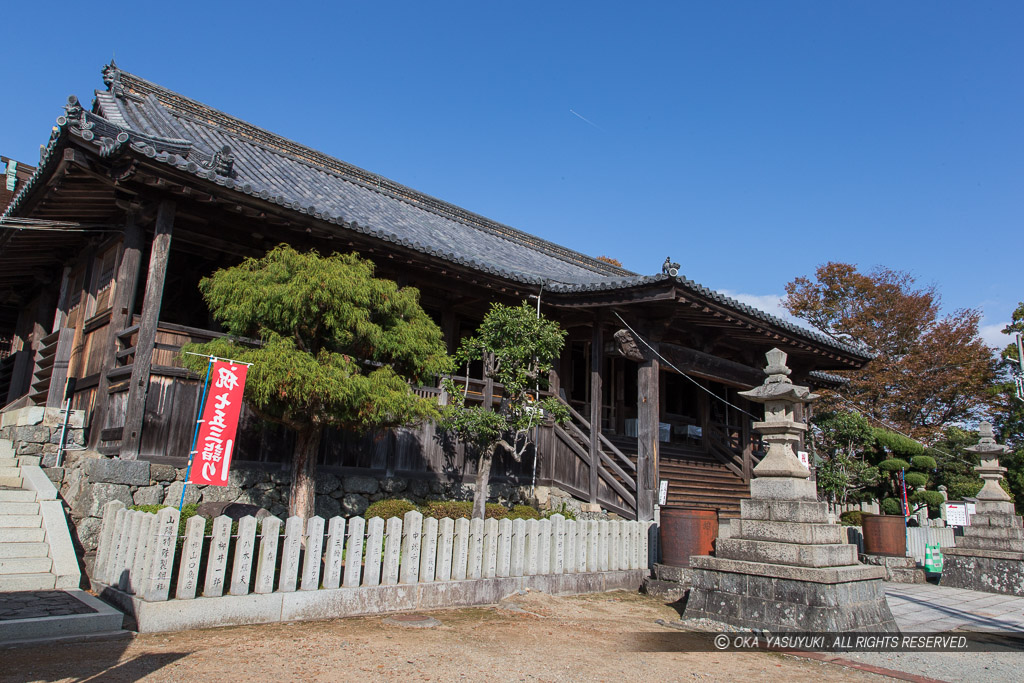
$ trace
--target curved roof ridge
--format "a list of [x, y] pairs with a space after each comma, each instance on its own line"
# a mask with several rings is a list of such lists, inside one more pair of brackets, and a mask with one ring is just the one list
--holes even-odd
[[226, 132], [278, 154], [284, 154], [319, 171], [332, 173], [349, 182], [357, 182], [365, 187], [409, 204], [527, 247], [541, 251], [555, 258], [592, 271], [597, 275], [614, 277], [633, 274], [626, 270], [459, 207], [323, 153], [297, 142], [276, 134], [118, 68], [116, 72], [121, 92], [134, 94], [141, 97], [154, 96], [160, 104], [207, 126], [214, 124]]

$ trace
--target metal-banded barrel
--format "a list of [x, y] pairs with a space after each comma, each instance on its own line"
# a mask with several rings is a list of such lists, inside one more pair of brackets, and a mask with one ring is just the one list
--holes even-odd
[[862, 517], [864, 554], [902, 557], [906, 557], [906, 523], [904, 517], [900, 515], [878, 515], [865, 513]]
[[680, 567], [690, 567], [690, 556], [712, 554], [715, 540], [718, 534], [718, 511], [714, 509], [693, 509], [677, 507], [661, 507], [660, 512], [660, 540], [663, 564]]

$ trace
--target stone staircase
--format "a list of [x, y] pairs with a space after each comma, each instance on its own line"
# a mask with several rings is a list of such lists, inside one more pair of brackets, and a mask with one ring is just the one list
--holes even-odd
[[0, 592], [31, 591], [78, 588], [81, 577], [63, 510], [55, 488], [40, 468], [38, 456], [16, 456], [10, 441], [0, 439]]

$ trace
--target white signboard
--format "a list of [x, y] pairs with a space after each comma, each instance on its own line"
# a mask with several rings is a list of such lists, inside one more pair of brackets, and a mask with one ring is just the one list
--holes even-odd
[[660, 480], [659, 487], [659, 505], [663, 506], [667, 504], [668, 480]]
[[948, 502], [943, 504], [943, 508], [945, 515], [945, 519], [948, 526], [965, 526], [969, 525], [969, 511], [968, 504], [960, 502]]
[[800, 450], [797, 454], [802, 464], [810, 470], [809, 452]]

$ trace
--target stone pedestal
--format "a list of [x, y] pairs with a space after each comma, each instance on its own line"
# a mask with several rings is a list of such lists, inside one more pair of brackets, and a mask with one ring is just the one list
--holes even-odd
[[941, 585], [991, 592], [1024, 596], [1024, 528], [1021, 517], [1015, 514], [1013, 503], [998, 483], [1006, 469], [998, 465], [998, 456], [1008, 451], [1007, 447], [995, 443], [990, 423], [981, 423], [979, 444], [966, 450], [979, 454], [981, 465], [975, 468], [985, 483], [977, 497], [976, 514], [971, 517], [971, 525], [964, 529], [964, 536], [957, 541], [957, 548], [946, 549]]
[[916, 560], [911, 557], [897, 557], [880, 555], [860, 554], [859, 561], [863, 564], [883, 567], [885, 571], [884, 581], [898, 583], [922, 584], [926, 582], [926, 574], [925, 570], [917, 567]]
[[1007, 446], [995, 444], [991, 424], [982, 422], [979, 428], [980, 439], [978, 444], [966, 450], [980, 455], [981, 465], [975, 468], [986, 483], [977, 496], [976, 511], [955, 548], [944, 549], [944, 563], [940, 585], [983, 591], [1024, 596], [1024, 527], [1021, 516], [1016, 515], [1013, 504], [1008, 495], [998, 483], [1006, 469], [998, 465], [998, 456], [1009, 451]]
[[692, 569], [687, 567], [680, 567], [655, 563], [652, 568], [652, 575], [644, 579], [643, 589], [645, 593], [668, 602], [676, 602], [682, 599], [692, 584]]
[[799, 461], [794, 448], [807, 426], [794, 420], [793, 406], [816, 398], [807, 388], [791, 384], [782, 350], [769, 351], [766, 383], [741, 395], [765, 404], [765, 420], [754, 425], [768, 444], [768, 453], [753, 471], [756, 478], [751, 481], [751, 499], [741, 501], [741, 518], [732, 523], [732, 536], [717, 541], [715, 556], [691, 557], [693, 584], [683, 617], [712, 619], [741, 627], [779, 631], [857, 631], [898, 632], [883, 592], [884, 567], [859, 565], [856, 546], [847, 543], [843, 527], [830, 522], [826, 503], [818, 502], [815, 485], [809, 478], [809, 471]]

